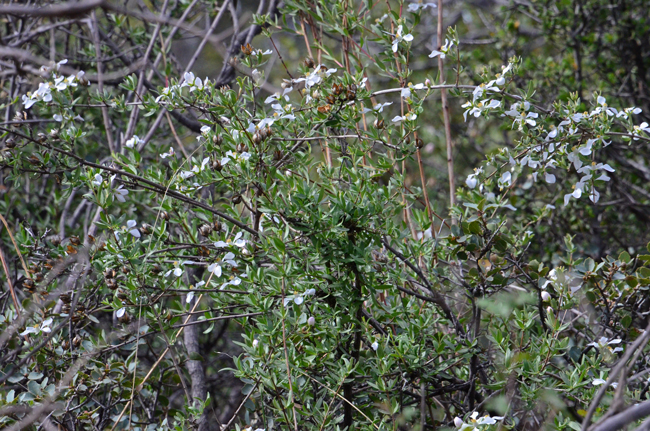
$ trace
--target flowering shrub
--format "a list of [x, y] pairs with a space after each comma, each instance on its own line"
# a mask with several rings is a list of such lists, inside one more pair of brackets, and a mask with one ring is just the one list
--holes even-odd
[[[0, 126], [4, 143], [2, 166], [8, 188], [25, 190], [25, 202], [8, 197], [2, 202], [5, 242], [1, 254], [7, 287], [0, 319], [0, 424], [11, 429], [25, 428], [318, 430], [329, 429], [618, 429], [650, 415], [647, 398], [647, 287], [650, 282], [650, 256], [645, 254], [647, 183], [639, 184], [646, 163], [636, 155], [650, 140], [644, 109], [619, 100], [596, 82], [582, 82], [581, 92], [559, 94], [537, 77], [526, 56], [477, 53], [465, 39], [473, 14], [465, 16], [463, 25], [443, 31], [443, 4], [322, 2], [261, 3], [249, 27], [242, 30], [235, 7], [228, 1], [216, 4], [154, 2], [155, 14], [135, 12], [106, 4], [61, 4], [40, 9], [8, 5], [4, 11], [23, 23], [29, 16], [49, 16], [58, 25], [24, 35], [37, 48], [47, 32], [54, 56], [70, 55], [49, 67], [25, 69], [35, 77], [28, 83], [17, 72], [3, 88], [11, 97], [4, 107], [15, 119]], [[233, 34], [221, 72], [207, 77], [195, 62], [227, 10], [233, 20]], [[200, 36], [199, 47], [181, 67], [178, 32]], [[2, 52], [28, 64], [48, 62], [15, 47]], [[73, 33], [78, 52], [70, 52], [67, 38], [78, 15], [87, 35]], [[211, 28], [201, 32], [187, 20], [192, 13], [207, 18]], [[552, 32], [533, 15], [521, 14], [527, 25], [539, 24], [549, 38]], [[635, 219], [612, 207], [627, 200]], [[598, 233], [599, 226], [624, 233], [618, 236]], [[439, 33], [427, 34], [435, 15]], [[635, 414], [621, 413], [623, 407], [634, 404]], [[589, 248], [598, 239], [598, 254]]]

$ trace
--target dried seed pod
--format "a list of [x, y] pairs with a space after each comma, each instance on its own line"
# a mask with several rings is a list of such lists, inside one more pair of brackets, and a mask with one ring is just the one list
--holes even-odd
[[129, 315], [126, 312], [118, 318], [119, 322], [124, 324], [128, 324], [130, 321], [131, 320]]
[[[263, 141], [263, 137], [257, 132], [253, 134], [252, 141], [257, 145], [258, 145]], [[238, 152], [239, 150], [239, 145], [243, 145], [241, 144], [240, 143], [237, 147]]]
[[52, 259], [47, 259], [43, 264], [43, 266], [47, 269], [51, 270], [54, 266], [55, 265], [55, 261]]
[[75, 236], [70, 236], [69, 240], [71, 244], [75, 246], [79, 246], [81, 243], [79, 237]]
[[351, 91], [356, 93], [357, 89], [357, 85], [353, 83], [348, 85], [348, 91]]
[[268, 127], [264, 129], [265, 137], [267, 138], [272, 136], [273, 134], [272, 129], [269, 127]]
[[43, 143], [46, 142], [47, 138], [47, 136], [45, 133], [41, 132], [40, 131], [37, 135], [37, 139], [36, 139], [39, 143]]
[[34, 275], [34, 280], [37, 282], [41, 282], [43, 279], [44, 278], [42, 273], [40, 272], [36, 272]]
[[283, 156], [283, 154], [281, 150], [277, 149], [274, 151], [273, 160], [277, 162], [278, 161], [282, 160]]
[[35, 282], [32, 279], [26, 278], [23, 282], [22, 284], [25, 289], [31, 293], [34, 293], [36, 290]]
[[154, 229], [152, 225], [145, 223], [143, 223], [139, 230], [142, 235], [150, 235], [152, 232], [153, 234]]
[[214, 144], [218, 146], [222, 144], [223, 140], [223, 138], [219, 135], [213, 135], [212, 139]]
[[64, 304], [61, 310], [63, 314], [69, 314], [71, 310], [70, 305], [68, 304]]
[[122, 266], [121, 269], [122, 273], [125, 274], [125, 275], [130, 273], [130, 269], [126, 266]]
[[243, 143], [239, 143], [236, 147], [237, 152], [242, 153], [248, 151], [248, 146]]
[[70, 346], [69, 342], [66, 340], [64, 340], [61, 345], [64, 350], [68, 350]]
[[373, 126], [377, 129], [384, 129], [385, 125], [385, 123], [383, 119], [376, 119], [373, 124]]
[[218, 232], [222, 231], [223, 227], [222, 223], [218, 220], [215, 220], [213, 223], [213, 227], [214, 231]]
[[221, 164], [220, 160], [213, 160], [211, 163], [211, 168], [216, 171], [219, 172], [223, 169], [223, 165]]
[[75, 347], [79, 347], [79, 344], [80, 346], [82, 340], [79, 336], [75, 336], [73, 339], [73, 346]]
[[113, 290], [117, 289], [118, 285], [116, 280], [114, 279], [106, 279], [105, 281], [106, 285], [109, 289]]
[[328, 105], [318, 107], [318, 112], [322, 113], [326, 113], [330, 111], [331, 109], [331, 105], [328, 104]]
[[352, 101], [356, 99], [356, 92], [355, 92], [348, 90], [347, 93], [347, 99], [348, 101]]
[[5, 143], [6, 148], [12, 149], [15, 148], [16, 144], [14, 139], [11, 137], [7, 139]]
[[59, 130], [57, 129], [52, 129], [50, 132], [50, 137], [54, 139], [58, 139], [59, 137]]
[[210, 255], [210, 251], [207, 247], [201, 246], [197, 248], [197, 252], [199, 256], [203, 257], [207, 257]]
[[247, 43], [246, 45], [241, 45], [241, 50], [243, 54], [249, 56], [251, 55], [253, 51], [253, 47], [249, 44], [251, 43]]
[[233, 67], [236, 67], [239, 61], [238, 57], [231, 57], [229, 60], [229, 65]]
[[236, 205], [242, 202], [242, 198], [241, 195], [237, 194], [232, 197], [232, 203]]
[[49, 240], [52, 245], [56, 247], [60, 245], [61, 243], [61, 239], [59, 236], [55, 235], [51, 237], [50, 236]]
[[94, 244], [95, 242], [95, 237], [89, 234], [87, 235], [88, 241], [90, 244]]
[[70, 293], [62, 293], [59, 298], [65, 304], [70, 304], [72, 299]]
[[160, 274], [162, 272], [162, 268], [157, 264], [154, 264], [151, 269], [151, 272], [155, 275]]
[[313, 59], [309, 57], [306, 57], [304, 61], [304, 65], [310, 69], [315, 67], [315, 64]]
[[104, 270], [103, 274], [106, 279], [113, 279], [115, 278], [117, 274], [115, 270], [111, 268], [108, 268]]
[[327, 103], [329, 104], [333, 104], [337, 101], [336, 100], [334, 96], [334, 95], [329, 95], [326, 99]]
[[121, 300], [126, 300], [127, 298], [127, 293], [122, 289], [117, 289], [116, 292], [116, 297]]
[[162, 211], [161, 213], [160, 211], [160, 216], [163, 220], [168, 221], [170, 220], [170, 216], [168, 212], [166, 211]]
[[198, 231], [202, 236], [207, 237], [212, 233], [212, 226], [206, 223], [203, 224], [198, 227]]
[[421, 138], [417, 138], [415, 142], [417, 148], [420, 149], [424, 147], [424, 142]]

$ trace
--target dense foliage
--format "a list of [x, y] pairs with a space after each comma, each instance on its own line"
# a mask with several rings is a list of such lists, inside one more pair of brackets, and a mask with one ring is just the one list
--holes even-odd
[[237, 1], [162, 1], [118, 3], [103, 1], [0, 5], [3, 124], [0, 256], [3, 264], [0, 321], [0, 424], [8, 429], [281, 429], [302, 430], [493, 429], [616, 430], [650, 417], [648, 363], [650, 259], [647, 248], [650, 190], [648, 103], [648, 20], [644, 2], [569, 1], [438, 4], [338, 0], [237, 3]]

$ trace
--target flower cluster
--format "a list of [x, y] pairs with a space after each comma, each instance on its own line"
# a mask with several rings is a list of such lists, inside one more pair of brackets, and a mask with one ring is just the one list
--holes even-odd
[[[80, 83], [85, 85], [86, 83], [84, 78], [85, 72], [81, 71], [75, 74], [70, 75], [66, 77], [57, 75], [60, 65], [68, 63], [66, 59], [56, 64], [52, 76], [52, 81], [40, 83], [38, 89], [32, 93], [29, 92], [21, 97], [25, 109], [30, 109], [36, 102], [48, 102], [52, 101], [52, 91], [62, 92], [71, 87], [77, 87]], [[44, 72], [52, 71], [52, 68], [42, 68], [41, 70]], [[62, 118], [59, 114], [58, 118], [54, 119], [61, 122]]]

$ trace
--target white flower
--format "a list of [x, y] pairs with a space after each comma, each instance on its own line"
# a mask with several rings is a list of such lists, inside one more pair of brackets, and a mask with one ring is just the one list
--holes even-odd
[[371, 348], [375, 351], [377, 351], [377, 350], [379, 346], [378, 341], [377, 343], [376, 341], [371, 344]]
[[439, 56], [444, 59], [454, 44], [453, 40], [451, 41], [450, 42], [447, 38], [444, 45], [440, 48], [440, 51], [436, 50], [433, 50], [429, 56], [430, 58], [434, 58], [438, 56]]
[[[194, 292], [192, 291], [191, 291], [187, 294], [186, 299], [186, 303], [188, 303], [189, 304], [192, 300], [194, 296]], [[190, 289], [195, 289], [205, 285], [205, 282], [204, 281], [200, 281], [194, 286], [190, 286]]]
[[477, 177], [476, 179], [477, 175], [476, 173], [474, 174], [469, 174], [466, 180], [466, 184], [470, 189], [474, 189], [476, 186], [478, 182]]
[[223, 257], [223, 258], [215, 262], [208, 266], [208, 271], [213, 273], [215, 276], [220, 277], [222, 274], [222, 270], [221, 263], [224, 262], [229, 264], [234, 267], [239, 266], [235, 260], [234, 262], [235, 255], [231, 252], [227, 252]]
[[118, 200], [120, 202], [124, 202], [126, 201], [125, 196], [127, 196], [129, 192], [126, 188], [125, 190], [123, 185], [119, 185], [113, 192], [113, 194], [114, 198]]
[[308, 73], [305, 78], [300, 78], [293, 81], [296, 82], [305, 82], [305, 87], [308, 91], [312, 86], [316, 85], [322, 81], [323, 77], [328, 77], [337, 71], [337, 69], [327, 69], [325, 66], [319, 65], [314, 68], [314, 70]]
[[620, 339], [615, 339], [611, 340], [606, 337], [601, 337], [597, 342], [593, 342], [588, 344], [588, 346], [593, 346], [599, 349], [607, 348], [609, 350], [614, 353], [617, 352], [625, 350], [621, 347], [617, 347], [613, 349], [609, 345], [615, 345], [620, 343], [623, 341]]
[[421, 9], [427, 9], [425, 8], [430, 7], [434, 8], [438, 6], [437, 5], [433, 3], [424, 3], [419, 2], [415, 3], [410, 3], [407, 10], [410, 12], [414, 12], [414, 13], [420, 10]]
[[512, 182], [512, 176], [510, 172], [509, 171], [505, 171], [500, 177], [498, 180], [498, 183], [501, 188], [508, 186], [510, 186]]
[[[597, 386], [602, 385], [606, 383], [606, 380], [598, 378], [597, 378], [592, 381], [592, 385]], [[618, 383], [616, 382], [612, 382], [610, 385], [610, 387], [615, 388], [617, 387]]]
[[125, 142], [125, 146], [129, 148], [133, 148], [137, 145], [144, 143], [145, 142], [136, 135], [133, 135], [133, 137]]
[[63, 119], [62, 115], [58, 114], [54, 114], [53, 117], [54, 120], [58, 122], [62, 122], [63, 120]]
[[24, 336], [28, 334], [38, 334], [41, 332], [50, 333], [51, 329], [50, 325], [52, 324], [53, 320], [51, 317], [46, 319], [39, 325], [37, 325], [30, 327], [28, 327], [19, 335]]
[[467, 430], [476, 431], [480, 430], [475, 425], [493, 425], [498, 421], [504, 419], [503, 417], [491, 417], [488, 415], [478, 418], [478, 412], [473, 412], [468, 422], [467, 423], [463, 421], [458, 417], [454, 419], [454, 425], [459, 428], [460, 431], [469, 431]]
[[413, 121], [417, 119], [417, 115], [415, 113], [411, 112], [403, 116], [395, 116], [391, 121], [395, 123], [399, 123], [406, 120]]
[[221, 285], [220, 290], [222, 290], [229, 285], [237, 286], [237, 285], [241, 284], [242, 280], [239, 277], [231, 276], [229, 281], [226, 282]]
[[397, 52], [398, 48], [398, 44], [403, 41], [409, 42], [413, 40], [413, 36], [410, 34], [402, 35], [403, 30], [403, 26], [399, 25], [398, 27], [392, 43], [392, 50], [393, 52]]
[[225, 240], [227, 241], [218, 241], [213, 244], [217, 248], [221, 248], [226, 247], [232, 244], [236, 246], [241, 248], [245, 246], [246, 242], [246, 240], [242, 239], [242, 233], [238, 232], [232, 240], [230, 239]]
[[478, 99], [482, 97], [488, 92], [500, 92], [500, 90], [496, 85], [496, 80], [492, 80], [487, 83], [483, 83], [478, 85], [473, 91], [473, 100], [474, 102]]
[[193, 264], [196, 262], [190, 261], [186, 261], [180, 262], [176, 261], [175, 263], [174, 261], [174, 267], [175, 268], [168, 271], [163, 275], [166, 277], [173, 273], [176, 277], [180, 277], [183, 273], [184, 272], [182, 266], [189, 264]]
[[101, 175], [102, 174], [95, 174], [94, 179], [92, 182], [93, 185], [97, 186], [101, 186], [102, 182], [103, 184], [103, 179]]
[[523, 124], [527, 124], [531, 126], [535, 126], [536, 122], [533, 118], [538, 118], [538, 114], [533, 112], [527, 112], [530, 108], [530, 102], [522, 102], [524, 103], [517, 102], [511, 106], [510, 110], [505, 112], [506, 116], [514, 117], [513, 126], [517, 123], [519, 124], [519, 129], [522, 130]]
[[173, 148], [174, 147], [170, 147], [169, 152], [165, 153], [163, 153], [159, 156], [163, 159], [166, 159], [164, 158], [175, 156], [175, 152]]
[[[643, 122], [638, 126], [634, 126], [634, 136], [639, 136], [638, 133], [638, 132], [643, 131], [646, 133], [650, 134], [650, 128], [647, 122]], [[634, 140], [638, 140], [639, 139], [635, 137]]]
[[501, 102], [497, 100], [492, 99], [487, 99], [476, 103], [468, 102], [462, 105], [463, 108], [467, 108], [463, 115], [466, 122], [468, 113], [478, 118], [482, 113], [482, 112], [499, 107]]
[[126, 229], [129, 229], [129, 233], [133, 236], [137, 238], [141, 238], [141, 234], [139, 230], [134, 228], [137, 224], [138, 223], [134, 220], [128, 220], [127, 223]]
[[545, 172], [545, 179], [547, 183], [552, 184], [556, 182], [556, 178], [555, 175], [547, 172]]
[[368, 112], [374, 111], [378, 113], [381, 113], [385, 107], [393, 104], [393, 102], [388, 102], [382, 104], [380, 103], [374, 106], [372, 109], [368, 108], [364, 108], [363, 111], [364, 114]]
[[191, 92], [192, 92], [198, 89], [203, 89], [204, 85], [208, 83], [208, 78], [205, 79], [205, 84], [201, 79], [196, 77], [192, 72], [186, 72], [184, 75], [184, 81], [181, 87], [189, 86]]
[[285, 297], [284, 299], [283, 306], [287, 306], [293, 301], [296, 305], [300, 305], [304, 302], [304, 298], [307, 296], [311, 296], [315, 295], [316, 291], [314, 288], [311, 288], [307, 290], [302, 294], [298, 294]]

